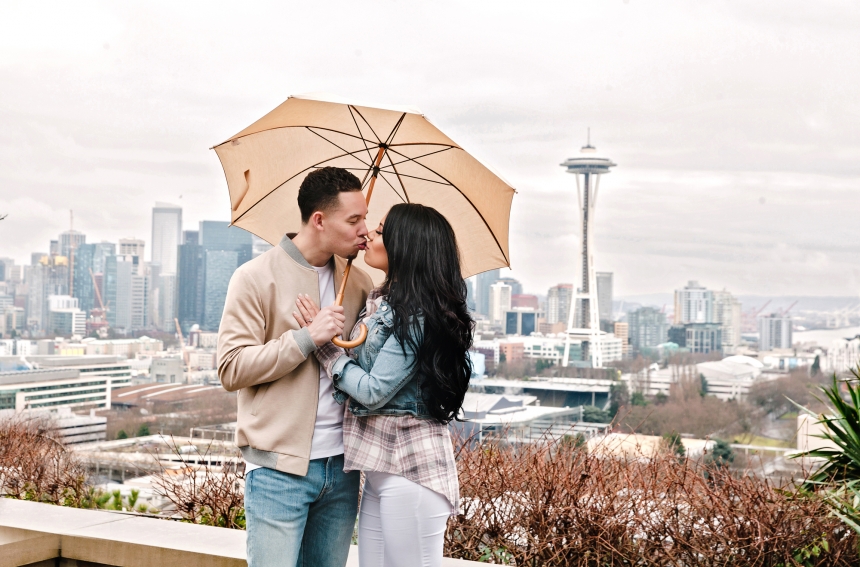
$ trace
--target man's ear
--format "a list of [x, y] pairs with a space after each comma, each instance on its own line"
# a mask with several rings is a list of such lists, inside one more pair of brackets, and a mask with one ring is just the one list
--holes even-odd
[[315, 211], [310, 217], [308, 222], [311, 226], [317, 230], [322, 230], [325, 228], [323, 227], [324, 213], [321, 211]]

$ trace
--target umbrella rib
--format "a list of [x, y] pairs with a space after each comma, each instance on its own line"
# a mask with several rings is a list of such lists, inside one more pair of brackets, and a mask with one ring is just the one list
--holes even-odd
[[[384, 175], [379, 175], [379, 177], [385, 181], [396, 195], [403, 201], [408, 203], [409, 202], [408, 196], [404, 196], [400, 194], [396, 188], [386, 179]], [[402, 189], [402, 182], [401, 187]], [[404, 193], [405, 195], [405, 188]]]
[[406, 202], [409, 203], [411, 202], [408, 196], [408, 193], [402, 180], [400, 174], [397, 170], [396, 166], [391, 159], [389, 154], [389, 161], [394, 172], [401, 187]]
[[[358, 150], [358, 152], [347, 152], [347, 153], [331, 157], [316, 163], [298, 172], [281, 183], [264, 195], [240, 215], [230, 223], [234, 224], [240, 220], [251, 210], [267, 198], [285, 184], [305, 172], [312, 169], [316, 168], [322, 164], [349, 155], [354, 155], [356, 153], [360, 153], [364, 150]], [[346, 170], [351, 168], [342, 168]]]
[[[345, 153], [344, 155], [351, 155], [369, 167], [371, 166], [363, 161], [355, 154], [361, 153], [362, 149], [355, 152], [350, 152], [336, 143], [315, 131], [312, 127], [306, 127], [307, 130], [313, 133]], [[341, 155], [337, 157], [342, 157]]]
[[[439, 153], [453, 149], [453, 147], [445, 147], [445, 148], [424, 154], [415, 157], [411, 159], [418, 159]], [[407, 162], [410, 158], [406, 158], [405, 160], [399, 161], [395, 163], [391, 160], [391, 166], [393, 167], [400, 164]]]
[[[426, 165], [414, 160], [403, 154], [394, 150], [388, 149], [391, 151], [411, 161], [433, 173], [438, 177], [442, 179], [449, 185], [459, 192], [467, 202], [471, 205], [473, 209], [483, 222], [496, 243], [499, 250], [502, 254], [505, 260], [509, 263], [509, 259], [502, 248], [495, 233], [490, 227], [485, 217], [470, 199], [456, 185], [452, 183], [445, 177]], [[432, 180], [424, 180], [428, 182]]]
[[390, 133], [389, 134], [385, 141], [386, 146], [390, 145], [391, 142], [405, 119], [406, 113], [403, 113], [400, 117]]
[[[354, 123], [359, 134], [361, 134], [361, 130], [355, 117], [352, 106], [348, 105], [347, 107], [350, 113], [350, 115]], [[370, 163], [373, 163], [373, 157], [366, 140], [362, 136], [361, 138], [365, 146], [368, 156]]]
[[367, 126], [371, 131], [376, 138], [377, 138], [377, 142], [375, 143], [381, 143], [381, 141], [376, 133], [372, 127], [357, 108], [351, 105], [349, 105], [351, 109], [353, 109]]

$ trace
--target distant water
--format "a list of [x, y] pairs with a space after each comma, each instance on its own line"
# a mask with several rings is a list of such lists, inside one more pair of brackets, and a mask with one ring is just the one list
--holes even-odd
[[795, 331], [792, 336], [793, 342], [798, 343], [814, 342], [823, 347], [828, 347], [836, 340], [841, 339], [852, 338], [860, 334], [860, 327], [848, 327], [839, 329], [827, 329], [804, 331]]

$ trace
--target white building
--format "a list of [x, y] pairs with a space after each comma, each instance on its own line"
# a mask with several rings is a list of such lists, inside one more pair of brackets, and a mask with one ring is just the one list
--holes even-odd
[[[523, 345], [523, 358], [538, 359], [560, 363], [563, 357], [565, 341], [564, 336], [511, 336], [499, 342], [510, 343], [519, 343]], [[623, 347], [622, 340], [611, 334], [601, 334], [601, 344], [604, 363], [623, 359]], [[571, 360], [578, 360], [576, 353], [579, 352], [581, 357], [582, 340], [571, 340]]]
[[835, 341], [827, 351], [826, 359], [820, 361], [823, 369], [829, 372], [834, 372], [841, 373], [853, 368], [857, 368], [860, 363], [860, 336], [850, 340], [842, 339]]
[[676, 325], [691, 323], [708, 323], [713, 322], [713, 292], [700, 285], [697, 281], [689, 281], [688, 285], [683, 289], [675, 291], [675, 298], [674, 321]]
[[722, 329], [722, 349], [724, 354], [731, 354], [735, 353], [740, 345], [742, 316], [741, 303], [730, 293], [724, 290], [722, 291], [713, 291], [713, 312], [714, 322], [721, 325]]
[[489, 298], [490, 320], [492, 324], [502, 324], [505, 312], [511, 310], [511, 298], [512, 290], [511, 286], [501, 282], [496, 282], [489, 287]]
[[569, 312], [573, 293], [573, 284], [560, 284], [550, 288], [547, 297], [547, 324], [563, 323], [567, 325], [569, 316]]
[[774, 313], [759, 318], [759, 351], [771, 351], [775, 349], [790, 349], [792, 346], [792, 322], [789, 316]]

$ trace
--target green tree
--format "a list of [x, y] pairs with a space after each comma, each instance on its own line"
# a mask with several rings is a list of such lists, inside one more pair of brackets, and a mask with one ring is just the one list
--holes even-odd
[[700, 373], [699, 378], [700, 385], [699, 392], [701, 397], [707, 396], [708, 392], [708, 383], [706, 377]]
[[126, 439], [128, 438], [128, 434], [123, 430], [125, 429], [120, 429], [116, 436], [116, 439]]
[[730, 463], [734, 461], [735, 455], [734, 451], [728, 442], [720, 439], [716, 439], [714, 447], [705, 459], [706, 464], [720, 468], [727, 467]]
[[681, 435], [675, 431], [663, 435], [663, 439], [667, 446], [678, 458], [683, 458], [687, 455], [683, 444]]
[[659, 392], [655, 395], [654, 400], [655, 404], [659, 405], [663, 405], [664, 404], [668, 401], [668, 397], [665, 393], [661, 392]]
[[817, 376], [820, 372], [820, 356], [816, 354], [813, 364], [811, 365], [810, 372], [811, 376]]
[[151, 435], [148, 425], [149, 424], [143, 423], [145, 424], [141, 424], [137, 432], [137, 437], [147, 436]]
[[631, 405], [636, 406], [643, 406], [641, 407], [647, 406], [647, 400], [642, 392], [634, 392], [631, 397], [631, 402], [630, 400]]
[[591, 423], [610, 423], [612, 418], [609, 412], [608, 412], [595, 406], [584, 406], [582, 411], [583, 421]]
[[617, 414], [621, 407], [625, 406], [629, 401], [629, 392], [626, 384], [621, 382], [610, 385], [610, 393], [609, 391], [610, 403], [609, 412], [610, 418], [614, 418]]

